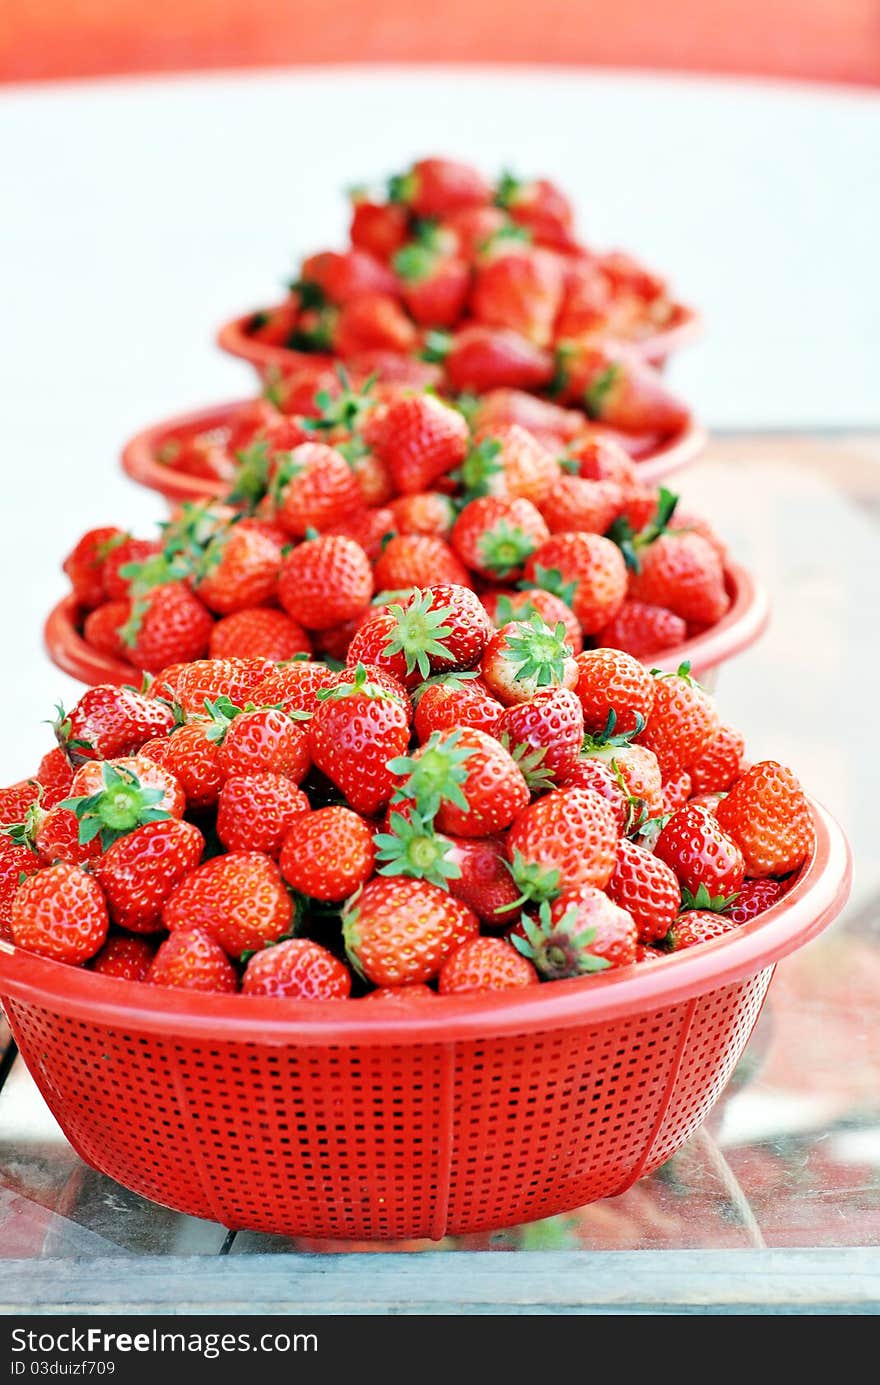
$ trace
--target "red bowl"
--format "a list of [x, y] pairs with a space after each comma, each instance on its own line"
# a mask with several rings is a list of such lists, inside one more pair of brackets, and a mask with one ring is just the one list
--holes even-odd
[[813, 804], [817, 845], [794, 885], [777, 905], [731, 934], [676, 956], [615, 972], [493, 995], [439, 997], [412, 1010], [354, 1001], [321, 1002], [201, 995], [131, 984], [36, 957], [0, 941], [0, 999], [28, 1069], [72, 1146], [87, 1163], [153, 1201], [224, 1225], [292, 1235], [373, 1240], [443, 1236], [492, 1229], [558, 1214], [623, 1191], [669, 1158], [702, 1123], [726, 1085], [751, 1034], [778, 960], [813, 938], [838, 915], [848, 895], [852, 868], [847, 840], [831, 816]]
[[[188, 439], [204, 433], [216, 433], [221, 441], [235, 413], [246, 401], [237, 401], [177, 416], [148, 428], [134, 436], [123, 448], [121, 466], [130, 479], [162, 495], [174, 505], [187, 501], [211, 499], [225, 494], [229, 487], [229, 481], [191, 476], [158, 459], [162, 449], [173, 439]], [[650, 483], [657, 482], [686, 467], [700, 454], [706, 444], [706, 432], [693, 421], [680, 433], [637, 464], [640, 476]]]
[[[714, 670], [756, 641], [766, 627], [769, 617], [769, 602], [765, 591], [744, 567], [731, 563], [726, 568], [726, 580], [731, 602], [728, 612], [716, 626], [672, 649], [645, 659], [650, 666], [674, 672], [683, 661], [690, 661], [694, 675], [714, 686]], [[51, 660], [67, 674], [88, 684], [111, 683], [140, 685], [144, 673], [133, 665], [100, 653], [87, 644], [80, 634], [81, 614], [73, 595], [61, 599], [49, 614], [44, 627], [44, 643]]]
[[[314, 362], [315, 355], [259, 341], [250, 334], [248, 327], [255, 313], [251, 312], [223, 324], [217, 335], [217, 344], [227, 353], [247, 361], [254, 367], [261, 378], [278, 369], [287, 374], [296, 364]], [[627, 340], [626, 345], [641, 360], [660, 369], [672, 354], [700, 337], [703, 331], [703, 322], [699, 313], [688, 305], [676, 303], [668, 326], [639, 340]]]

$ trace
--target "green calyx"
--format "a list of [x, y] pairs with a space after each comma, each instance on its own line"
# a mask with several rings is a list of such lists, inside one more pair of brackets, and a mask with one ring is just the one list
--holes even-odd
[[546, 904], [549, 911], [549, 902], [557, 897], [560, 893], [561, 874], [558, 868], [548, 868], [535, 861], [529, 861], [519, 850], [515, 850], [509, 869], [520, 894], [515, 901], [498, 909], [497, 913], [504, 913], [531, 903]]
[[182, 580], [192, 574], [192, 565], [179, 554], [170, 554], [166, 551], [151, 556], [143, 561], [123, 565], [120, 569], [120, 575], [129, 583], [131, 595], [136, 598], [142, 596], [158, 587]]
[[635, 725], [631, 731], [620, 733], [614, 733], [617, 722], [617, 715], [613, 708], [609, 708], [608, 715], [605, 726], [600, 733], [585, 735], [581, 750], [586, 754], [611, 747], [622, 747], [631, 743], [644, 729], [647, 723], [644, 717], [639, 713], [635, 713]]
[[426, 679], [415, 687], [410, 694], [413, 706], [417, 707], [420, 701], [429, 688], [439, 685], [451, 692], [466, 692], [471, 681], [479, 677], [479, 673], [475, 670], [472, 671], [458, 671], [438, 674]]
[[417, 284], [430, 280], [434, 274], [439, 263], [439, 254], [430, 245], [414, 241], [404, 246], [395, 253], [392, 259], [392, 266], [397, 275], [407, 283]]
[[546, 764], [546, 747], [531, 745], [527, 742], [519, 742], [512, 745], [508, 733], [504, 732], [501, 737], [501, 743], [508, 751], [523, 775], [530, 790], [534, 794], [547, 792], [555, 787], [555, 774]]
[[691, 664], [689, 660], [681, 663], [674, 672], [667, 672], [657, 668], [650, 669], [651, 676], [659, 680], [677, 677], [685, 681], [691, 686], [698, 687], [702, 686], [691, 676]]
[[301, 322], [289, 336], [286, 344], [292, 349], [308, 353], [329, 351], [332, 346], [333, 334], [339, 310], [330, 304], [313, 309], [316, 318], [308, 327]]
[[631, 836], [647, 849], [653, 850], [661, 832], [670, 819], [671, 814], [661, 814], [651, 817], [647, 817], [645, 807], [634, 830], [629, 828], [627, 834]]
[[104, 851], [120, 837], [145, 824], [169, 819], [172, 814], [158, 806], [166, 794], [162, 788], [151, 789], [143, 787], [137, 777], [131, 770], [105, 762], [102, 766], [102, 787], [96, 794], [65, 799], [59, 806], [73, 812], [79, 821], [78, 838], [80, 844], [86, 844], [98, 836]]
[[447, 838], [435, 832], [431, 821], [418, 813], [408, 816], [403, 813], [392, 811], [389, 817], [389, 831], [375, 834], [373, 839], [377, 850], [377, 860], [383, 863], [376, 868], [379, 875], [404, 875], [423, 879], [448, 890], [448, 880], [460, 877], [461, 868], [451, 857], [452, 844]]
[[644, 528], [636, 533], [628, 519], [622, 516], [615, 520], [607, 531], [607, 536], [619, 547], [629, 570], [638, 573], [641, 569], [640, 551], [653, 543], [659, 536], [668, 530], [669, 524], [679, 500], [678, 495], [663, 487], [659, 491], [657, 505], [654, 516]]
[[490, 490], [490, 479], [503, 471], [501, 460], [502, 446], [495, 438], [483, 438], [468, 454], [460, 469], [452, 475], [463, 487], [465, 500], [487, 495]]
[[[48, 720], [48, 724], [52, 727], [56, 740], [72, 765], [81, 763], [84, 758], [90, 758], [94, 750], [92, 743], [86, 740], [72, 736], [73, 724], [60, 701], [56, 706], [56, 717]], [[89, 752], [88, 756], [79, 752]]]
[[550, 904], [544, 902], [541, 906], [537, 923], [527, 915], [523, 915], [521, 923], [525, 938], [513, 934], [512, 943], [520, 953], [531, 960], [541, 975], [548, 980], [564, 979], [598, 972], [608, 969], [611, 964], [606, 958], [596, 956], [589, 949], [596, 937], [596, 928], [580, 928], [578, 909], [572, 905], [555, 924], [551, 918]]
[[387, 186], [387, 194], [390, 201], [398, 204], [409, 205], [415, 196], [417, 188], [417, 175], [411, 170], [405, 173], [393, 175], [389, 178]]
[[555, 398], [562, 394], [569, 386], [571, 361], [577, 350], [575, 343], [563, 341], [557, 344], [555, 352], [554, 373], [547, 388], [549, 395]]
[[349, 698], [358, 695], [377, 700], [396, 700], [393, 694], [387, 689], [378, 684], [371, 681], [363, 664], [357, 664], [352, 682], [342, 683], [334, 687], [319, 689], [316, 694], [317, 701], [326, 702]]
[[502, 251], [509, 246], [521, 246], [531, 244], [533, 239], [531, 231], [527, 227], [512, 222], [500, 227], [488, 237], [477, 245], [477, 253], [479, 257], [490, 256], [496, 251]]
[[711, 896], [706, 885], [702, 882], [695, 893], [683, 886], [681, 893], [681, 912], [692, 910], [704, 910], [720, 913], [726, 912], [739, 896], [739, 892], [735, 892], [727, 896], [722, 895]]
[[537, 546], [536, 539], [519, 526], [510, 524], [506, 519], [500, 519], [482, 535], [477, 546], [483, 566], [498, 578], [504, 579], [518, 571]]
[[545, 590], [561, 599], [566, 605], [571, 606], [577, 589], [577, 581], [566, 582], [560, 570], [556, 568], [546, 568], [538, 564], [535, 568], [533, 576], [518, 583], [520, 589], [530, 589], [539, 588]]
[[583, 401], [585, 411], [590, 419], [599, 420], [603, 417], [607, 399], [615, 384], [622, 373], [622, 367], [617, 363], [612, 363], [599, 373], [589, 386], [584, 390]]
[[506, 210], [515, 205], [521, 194], [524, 186], [523, 181], [519, 179], [509, 170], [504, 169], [502, 172], [494, 192], [493, 201], [494, 205]]
[[227, 497], [231, 504], [242, 504], [251, 512], [267, 492], [269, 482], [270, 456], [268, 443], [264, 440], [258, 440], [236, 454], [237, 466], [235, 482]]
[[431, 674], [431, 656], [449, 661], [453, 660], [446, 642], [453, 633], [452, 626], [444, 623], [453, 613], [452, 607], [446, 605], [432, 608], [433, 594], [416, 589], [406, 607], [395, 603], [387, 608], [394, 622], [389, 638], [384, 647], [384, 653], [390, 656], [402, 652], [405, 658], [407, 675], [417, 671], [424, 680]]
[[269, 493], [276, 507], [282, 503], [286, 489], [292, 480], [301, 473], [303, 469], [302, 464], [295, 459], [291, 451], [275, 453], [275, 467], [269, 486]]
[[182, 575], [186, 576], [214, 538], [228, 528], [231, 522], [227, 515], [219, 515], [214, 501], [206, 501], [201, 503], [188, 502], [183, 505], [177, 518], [163, 527], [163, 557], [183, 570]]
[[327, 299], [323, 289], [316, 281], [299, 278], [289, 282], [287, 286], [290, 292], [296, 294], [301, 309], [323, 309], [327, 304]]
[[43, 794], [41, 785], [38, 798], [28, 806], [20, 823], [12, 824], [0, 828], [0, 835], [7, 836], [15, 845], [23, 846], [32, 851], [36, 851], [36, 841], [39, 828], [47, 813], [41, 806]]
[[536, 613], [528, 621], [518, 622], [514, 630], [506, 634], [504, 659], [515, 667], [514, 680], [534, 683], [537, 688], [561, 685], [564, 679], [566, 662], [571, 656], [571, 649], [567, 643], [565, 625], [559, 621], [552, 630]]
[[467, 812], [469, 804], [461, 786], [467, 781], [466, 761], [476, 752], [473, 747], [459, 745], [461, 730], [445, 733], [434, 731], [417, 756], [397, 756], [387, 762], [387, 767], [392, 773], [404, 777], [391, 802], [414, 801], [417, 815], [426, 820], [433, 820], [444, 802]]
[[[373, 403], [371, 392], [376, 382], [376, 375], [369, 376], [359, 391], [352, 388], [350, 378], [344, 366], [339, 363], [335, 371], [342, 390], [335, 395], [328, 390], [319, 390], [314, 397], [314, 403], [319, 412], [317, 417], [304, 419], [301, 426], [308, 432], [324, 433], [337, 430], [354, 431], [365, 410]], [[367, 450], [361, 442], [361, 451]]]
[[430, 363], [443, 363], [452, 348], [453, 339], [450, 333], [438, 330], [432, 330], [425, 333], [420, 354], [421, 359]]

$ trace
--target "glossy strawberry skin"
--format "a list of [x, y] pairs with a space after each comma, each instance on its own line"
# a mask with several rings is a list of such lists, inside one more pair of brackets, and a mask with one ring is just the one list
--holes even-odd
[[703, 808], [687, 805], [675, 812], [659, 835], [655, 848], [656, 856], [670, 867], [683, 887], [696, 895], [701, 885], [705, 886], [711, 897], [727, 897], [738, 892], [745, 874], [745, 866], [742, 854], [736, 843], [722, 828], [714, 815]]
[[[511, 705], [502, 714], [496, 733], [525, 769], [533, 760], [536, 773], [548, 776], [553, 787], [562, 784], [577, 762], [584, 736], [584, 719], [580, 701], [573, 691], [564, 687], [539, 690], [528, 702]], [[526, 757], [520, 762], [518, 751]]]
[[98, 883], [78, 865], [60, 861], [32, 875], [21, 884], [12, 901], [10, 927], [15, 945], [52, 960], [78, 965], [95, 955], [104, 943], [109, 925], [106, 901]]
[[76, 864], [83, 864], [98, 857], [101, 851], [100, 839], [94, 838], [86, 843], [79, 842], [79, 822], [74, 813], [58, 804], [43, 815], [38, 815], [33, 835], [34, 846], [43, 866], [60, 861]]
[[130, 609], [128, 600], [106, 602], [89, 612], [83, 623], [83, 639], [88, 645], [110, 658], [129, 662], [129, 651], [122, 638], [121, 631], [128, 618]]
[[342, 1000], [350, 995], [351, 975], [345, 965], [319, 944], [303, 937], [285, 940], [257, 952], [249, 959], [242, 980], [242, 994], [311, 1000]]
[[155, 736], [166, 734], [175, 724], [174, 714], [170, 707], [130, 689], [109, 685], [98, 685], [86, 691], [56, 729], [60, 744], [75, 761], [86, 759], [107, 759], [134, 752], [147, 740]]
[[248, 607], [217, 621], [210, 636], [209, 653], [211, 658], [243, 657], [248, 658], [258, 657], [279, 662], [291, 659], [300, 654], [311, 655], [311, 643], [303, 627], [283, 612], [273, 608], [261, 607]]
[[743, 854], [748, 875], [753, 878], [788, 874], [803, 865], [813, 848], [815, 832], [808, 802], [795, 775], [787, 768], [774, 761], [762, 761], [755, 764], [739, 778], [718, 805], [716, 815], [723, 829], [733, 837]]
[[641, 800], [649, 817], [654, 817], [662, 813], [662, 777], [657, 758], [653, 752], [646, 747], [638, 744], [629, 744], [622, 746], [604, 746], [589, 751], [586, 758], [598, 760], [608, 766], [628, 796], [636, 800]]
[[426, 490], [439, 478], [461, 464], [466, 454], [468, 443], [468, 429], [463, 415], [432, 395], [413, 395], [404, 397], [389, 405], [375, 434], [373, 445], [377, 454], [389, 466], [396, 491], [402, 495]]
[[185, 712], [204, 716], [206, 701], [215, 701], [221, 697], [227, 697], [236, 706], [242, 707], [253, 698], [255, 688], [274, 670], [270, 660], [261, 658], [229, 658], [222, 660], [197, 660], [182, 668], [175, 680], [174, 699]]
[[[544, 951], [545, 963], [535, 960], [539, 970], [549, 979], [594, 971], [596, 961], [604, 965], [603, 970], [630, 965], [635, 959], [637, 936], [633, 919], [600, 890], [588, 884], [581, 884], [562, 893], [550, 908], [550, 947]], [[558, 962], [552, 944], [554, 936], [558, 939], [560, 957]], [[592, 938], [579, 945], [576, 940], [579, 936], [592, 933]]]
[[111, 921], [132, 933], [150, 933], [162, 928], [161, 914], [164, 904], [184, 877], [198, 865], [204, 849], [204, 837], [192, 823], [172, 819], [145, 825], [120, 838], [95, 862], [93, 873], [104, 892]]
[[515, 580], [521, 573], [525, 559], [549, 537], [549, 530], [539, 510], [528, 500], [520, 498], [508, 499], [485, 495], [470, 501], [459, 514], [452, 531], [451, 542], [459, 556], [468, 568], [484, 577], [495, 580]]
[[565, 639], [575, 657], [583, 649], [583, 637], [580, 624], [570, 607], [551, 592], [538, 588], [527, 588], [517, 591], [504, 589], [485, 592], [481, 599], [496, 629], [510, 623], [528, 621], [535, 613], [552, 630], [561, 622], [565, 628]]
[[216, 824], [218, 837], [228, 852], [261, 852], [277, 858], [287, 836], [301, 815], [309, 811], [309, 798], [288, 778], [278, 773], [258, 772], [230, 776], [220, 790]]
[[63, 570], [71, 582], [73, 594], [80, 605], [88, 610], [97, 606], [103, 601], [103, 561], [114, 546], [125, 541], [128, 536], [117, 528], [108, 526], [88, 531], [80, 540], [62, 564]]
[[454, 951], [441, 968], [438, 985], [440, 994], [467, 994], [518, 989], [538, 984], [538, 975], [533, 964], [502, 938], [477, 937], [467, 941]]
[[269, 600], [274, 595], [281, 558], [280, 547], [259, 531], [241, 528], [240, 524], [214, 539], [206, 551], [201, 567], [204, 574], [198, 580], [196, 590], [201, 601], [213, 612], [219, 615], [229, 615]]
[[725, 587], [723, 567], [717, 553], [700, 534], [688, 533], [665, 533], [639, 552], [639, 571], [630, 575], [629, 594], [633, 599], [664, 607], [691, 624], [714, 625], [727, 611], [731, 600]]
[[7, 940], [11, 937], [10, 926], [13, 900], [21, 882], [21, 876], [33, 876], [41, 867], [40, 859], [28, 846], [13, 843], [9, 838], [0, 838], [0, 938]]
[[208, 736], [208, 726], [200, 723], [191, 723], [180, 727], [170, 736], [147, 742], [142, 751], [144, 756], [162, 765], [172, 773], [183, 790], [188, 808], [197, 810], [213, 806], [216, 802], [225, 777], [219, 761], [219, 746]]
[[495, 735], [504, 710], [503, 705], [492, 696], [481, 679], [469, 679], [456, 688], [442, 682], [427, 685], [418, 692], [414, 716], [414, 728], [419, 741], [425, 743], [434, 731], [446, 731], [461, 727], [469, 727]]
[[172, 932], [194, 928], [204, 930], [232, 957], [239, 957], [245, 950], [258, 949], [276, 940], [289, 930], [293, 919], [293, 906], [276, 864], [260, 853], [234, 852], [209, 859], [186, 877], [166, 902], [163, 911], [163, 924]]
[[114, 545], [102, 565], [101, 571], [104, 594], [107, 601], [116, 602], [127, 600], [130, 595], [131, 579], [122, 575], [121, 569], [131, 565], [143, 563], [161, 551], [161, 542], [152, 540], [145, 540], [129, 537], [118, 544]]
[[323, 535], [318, 538], [307, 540], [292, 550], [283, 561], [278, 582], [278, 599], [289, 616], [308, 630], [326, 630], [356, 616], [367, 607], [373, 592], [373, 571], [365, 551], [352, 539], [337, 535]]
[[127, 649], [129, 660], [138, 668], [155, 672], [172, 663], [199, 660], [207, 653], [213, 622], [210, 613], [184, 582], [171, 582], [152, 589], [132, 603], [132, 620], [123, 628], [122, 637]]
[[610, 711], [614, 713], [614, 734], [635, 732], [640, 720], [643, 724], [649, 721], [655, 701], [655, 684], [649, 673], [637, 660], [622, 652], [609, 649], [598, 648], [585, 651], [577, 656], [578, 680], [575, 690], [582, 706], [585, 730], [593, 734], [600, 734], [607, 725]]
[[688, 772], [682, 770], [667, 778], [663, 787], [663, 814], [671, 814], [687, 804], [691, 797], [692, 783], [691, 777]]
[[279, 862], [282, 875], [292, 888], [311, 898], [340, 903], [368, 881], [373, 872], [375, 857], [372, 829], [360, 815], [343, 806], [334, 805], [300, 814], [284, 842]]
[[582, 531], [604, 534], [622, 511], [623, 499], [620, 487], [614, 481], [594, 481], [578, 476], [561, 476], [540, 507], [551, 533]]
[[597, 646], [617, 648], [639, 658], [644, 658], [677, 648], [687, 640], [687, 623], [680, 617], [663, 607], [627, 598], [609, 622], [596, 631], [595, 638]]
[[389, 695], [375, 696], [353, 690], [349, 696], [329, 698], [322, 702], [308, 726], [308, 734], [313, 762], [345, 795], [350, 807], [366, 816], [373, 816], [383, 808], [394, 790], [397, 778], [387, 768], [387, 761], [397, 755], [405, 754], [409, 740], [409, 715], [398, 699]]
[[720, 722], [715, 702], [701, 687], [687, 676], [673, 674], [656, 676], [654, 702], [648, 726], [638, 735], [638, 743], [654, 751], [663, 774], [668, 776], [687, 769], [700, 758], [717, 734]]
[[506, 927], [515, 915], [513, 908], [520, 896], [506, 861], [503, 836], [491, 836], [465, 838], [452, 836], [449, 858], [460, 870], [460, 875], [449, 880], [450, 893], [467, 905], [485, 925], [497, 928]]
[[450, 387], [457, 392], [471, 392], [479, 394], [499, 388], [510, 388], [520, 390], [541, 390], [551, 382], [554, 374], [553, 358], [550, 352], [530, 342], [514, 331], [477, 324], [457, 329], [443, 363]]
[[630, 824], [633, 814], [627, 789], [621, 782], [610, 765], [601, 760], [594, 758], [579, 757], [561, 780], [559, 786], [564, 788], [577, 787], [597, 792], [609, 803], [614, 813], [618, 834], [622, 836]]
[[231, 994], [238, 991], [238, 976], [222, 947], [203, 927], [182, 927], [175, 931], [160, 945], [145, 980], [152, 985], [199, 992]]
[[426, 534], [448, 540], [455, 519], [456, 510], [450, 497], [438, 491], [423, 491], [395, 498], [389, 503], [389, 512], [392, 517], [391, 529], [401, 534]]
[[680, 915], [668, 933], [666, 943], [669, 950], [676, 953], [685, 949], [726, 936], [735, 930], [735, 926], [725, 915], [709, 911], [691, 910]]
[[456, 733], [456, 749], [471, 751], [464, 763], [465, 778], [461, 788], [468, 805], [466, 810], [446, 800], [442, 804], [435, 820], [441, 832], [467, 837], [488, 835], [506, 828], [527, 805], [530, 797], [528, 787], [521, 771], [508, 751], [493, 737], [472, 728], [465, 728]]
[[663, 860], [627, 838], [620, 840], [614, 872], [605, 887], [609, 898], [629, 913], [635, 923], [640, 943], [651, 943], [665, 936], [675, 921], [681, 906], [681, 891], [675, 874]]
[[256, 706], [276, 706], [289, 714], [300, 712], [314, 713], [319, 705], [317, 695], [320, 690], [334, 684], [334, 673], [323, 664], [306, 661], [296, 661], [286, 666], [274, 669], [256, 685], [250, 698]]
[[56, 747], [45, 754], [41, 759], [36, 778], [42, 788], [41, 806], [47, 810], [68, 796], [73, 777], [73, 770], [61, 747]]
[[448, 956], [460, 945], [478, 932], [479, 924], [476, 915], [462, 903], [440, 888], [426, 881], [403, 878], [377, 879], [371, 881], [349, 906], [344, 916], [344, 934], [349, 958], [360, 973], [377, 986], [398, 986], [427, 981], [437, 975]]
[[730, 726], [722, 725], [699, 759], [690, 766], [690, 774], [693, 795], [726, 791], [739, 775], [745, 753], [745, 742], [741, 734]]
[[110, 937], [89, 964], [89, 969], [99, 974], [129, 982], [142, 982], [146, 980], [155, 955], [155, 945], [140, 937], [118, 935]]
[[554, 791], [535, 801], [517, 818], [507, 837], [507, 856], [515, 865], [517, 856], [546, 870], [559, 872], [558, 886], [566, 891], [583, 884], [604, 889], [613, 871], [617, 857], [618, 839], [614, 811], [606, 800], [592, 791], [578, 788], [566, 788]]
[[736, 899], [725, 911], [726, 916], [734, 925], [741, 925], [760, 915], [777, 903], [784, 896], [785, 888], [781, 882], [771, 878], [746, 879], [741, 886]]
[[242, 712], [233, 718], [219, 747], [217, 762], [225, 779], [237, 775], [270, 774], [281, 775], [298, 784], [303, 780], [311, 764], [306, 731], [286, 713], [275, 707]]
[[418, 217], [429, 218], [441, 217], [469, 208], [482, 206], [491, 202], [491, 188], [481, 173], [469, 164], [444, 158], [432, 157], [416, 161], [409, 172], [393, 183], [393, 191]]
[[563, 583], [575, 583], [571, 606], [585, 634], [592, 634], [613, 619], [623, 602], [627, 588], [627, 572], [622, 553], [611, 541], [600, 535], [585, 533], [554, 534], [533, 553], [526, 563], [525, 577], [537, 586], [542, 586], [542, 573], [560, 573]]
[[320, 531], [326, 526], [337, 522], [361, 505], [360, 489], [351, 468], [343, 455], [335, 449], [322, 443], [301, 443], [289, 453], [289, 478], [283, 485], [277, 512], [277, 520], [287, 533], [296, 538], [302, 538], [311, 527]]
[[473, 586], [468, 571], [450, 545], [440, 537], [424, 534], [400, 534], [394, 536], [386, 545], [373, 570], [373, 582], [377, 592], [401, 592], [413, 588], [422, 588], [444, 584], [451, 584], [467, 588]]

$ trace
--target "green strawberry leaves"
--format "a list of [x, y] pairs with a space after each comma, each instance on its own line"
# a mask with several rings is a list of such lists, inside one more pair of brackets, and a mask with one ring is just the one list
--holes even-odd
[[559, 686], [564, 680], [566, 662], [571, 656], [571, 649], [567, 642], [566, 628], [562, 622], [557, 622], [553, 630], [535, 613], [529, 620], [517, 623], [515, 629], [507, 634], [505, 641], [504, 659], [515, 666], [514, 681], [533, 681], [537, 687]]
[[144, 788], [134, 772], [124, 767], [105, 762], [101, 765], [102, 787], [94, 794], [68, 798], [62, 801], [59, 806], [74, 813], [79, 822], [78, 837], [80, 844], [86, 844], [99, 836], [104, 852], [120, 837], [143, 825], [169, 819], [172, 814], [158, 806], [165, 797], [164, 788]]
[[445, 889], [449, 889], [448, 880], [461, 877], [461, 868], [451, 857], [452, 844], [449, 839], [435, 832], [431, 820], [417, 813], [408, 816], [403, 813], [391, 811], [389, 818], [389, 831], [374, 834], [374, 843], [377, 849], [377, 860], [383, 863], [377, 867], [377, 873], [383, 875], [399, 874], [424, 879]]
[[413, 800], [417, 813], [424, 819], [433, 820], [443, 802], [448, 803], [466, 812], [470, 806], [461, 786], [467, 781], [466, 761], [476, 752], [473, 747], [459, 745], [461, 730], [455, 730], [449, 733], [434, 732], [416, 756], [397, 756], [387, 762], [387, 767], [393, 773], [405, 777], [393, 796], [392, 803]]
[[401, 652], [405, 655], [407, 675], [417, 670], [422, 679], [427, 679], [431, 672], [430, 657], [451, 660], [448, 646], [445, 642], [453, 633], [452, 627], [444, 623], [453, 613], [453, 607], [446, 605], [433, 608], [434, 594], [416, 589], [405, 607], [396, 603], [387, 609], [395, 621], [391, 634], [383, 649], [389, 657]]

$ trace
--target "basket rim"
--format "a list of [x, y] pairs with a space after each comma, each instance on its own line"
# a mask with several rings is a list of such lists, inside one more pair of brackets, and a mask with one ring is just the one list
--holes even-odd
[[[700, 677], [752, 644], [764, 631], [770, 619], [770, 604], [766, 591], [748, 569], [730, 561], [725, 568], [726, 582], [732, 603], [725, 615], [715, 626], [675, 647], [650, 658], [651, 666], [672, 673], [684, 662], [690, 662], [694, 675]], [[69, 593], [53, 606], [44, 624], [44, 645], [53, 663], [68, 675], [92, 685], [104, 682], [140, 686], [144, 673], [133, 665], [103, 654], [89, 646], [76, 629], [80, 609], [73, 595]]]
[[[209, 431], [227, 426], [236, 410], [253, 401], [249, 398], [207, 406], [162, 420], [139, 431], [124, 444], [120, 459], [121, 468], [132, 481], [162, 495], [169, 501], [180, 502], [189, 500], [214, 499], [223, 495], [228, 488], [226, 481], [186, 475], [157, 460], [156, 452], [170, 437], [184, 431]], [[708, 440], [707, 429], [692, 419], [685, 427], [646, 457], [635, 462], [640, 478], [650, 483], [662, 480], [690, 465], [704, 450]]]
[[487, 996], [444, 996], [410, 1011], [354, 1001], [309, 1001], [184, 993], [113, 979], [26, 953], [0, 941], [0, 997], [38, 1005], [77, 1020], [100, 1023], [118, 1029], [213, 1042], [233, 1041], [275, 1046], [358, 1046], [436, 1044], [593, 1025], [653, 1012], [751, 977], [812, 939], [837, 916], [849, 895], [852, 872], [851, 849], [839, 824], [821, 805], [810, 799], [816, 835], [815, 850], [787, 895], [769, 910], [735, 931], [687, 952], [633, 968], [630, 974], [611, 972]]

